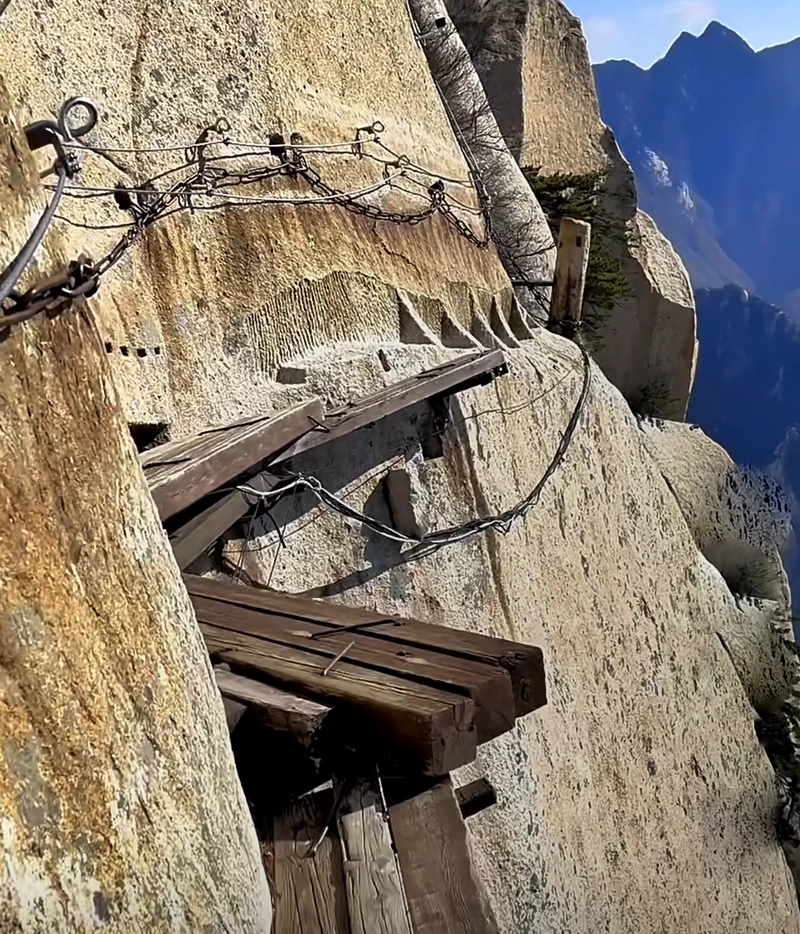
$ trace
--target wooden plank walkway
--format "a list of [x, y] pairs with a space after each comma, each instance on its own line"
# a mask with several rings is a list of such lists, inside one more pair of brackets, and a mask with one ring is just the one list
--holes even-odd
[[[256, 489], [266, 492], [280, 482], [274, 474], [255, 475], [267, 461], [272, 468], [299, 454], [334, 441], [424, 400], [434, 402], [456, 392], [491, 381], [508, 370], [502, 353], [496, 350], [466, 356], [393, 384], [355, 402], [323, 414], [322, 403], [317, 398], [274, 415], [248, 419], [198, 433], [194, 436], [160, 446], [139, 455], [145, 475], [163, 523], [182, 513], [180, 526], [169, 523], [170, 543], [179, 566], [184, 570], [250, 510], [253, 499], [236, 490], [220, 495], [219, 488], [248, 477]], [[191, 508], [202, 501], [202, 508], [192, 514]]]
[[503, 353], [497, 349], [463, 356], [441, 366], [392, 384], [351, 404], [326, 413], [322, 424], [323, 430], [304, 436], [276, 457], [274, 463], [281, 463], [323, 444], [327, 444], [421, 402], [430, 401], [485, 384], [506, 373], [508, 369]]
[[394, 774], [442, 775], [475, 759], [477, 746], [513, 729], [516, 716], [531, 710], [531, 697], [544, 704], [544, 673], [541, 649], [401, 618], [390, 618], [362, 610], [184, 574], [186, 585], [211, 656], [241, 674], [266, 681], [350, 713], [336, 718], [337, 729], [344, 727], [365, 747], [374, 746], [377, 758]]
[[474, 704], [468, 697], [436, 689], [404, 678], [377, 672], [342, 659], [325, 675], [332, 659], [327, 655], [302, 650], [253, 636], [244, 635], [206, 623], [200, 613], [201, 631], [212, 659], [223, 661], [233, 669], [254, 677], [265, 677], [287, 689], [308, 695], [330, 705], [344, 705], [349, 712], [350, 740], [359, 741], [374, 752], [375, 758], [393, 768], [406, 768], [413, 772], [440, 776], [473, 760], [477, 753], [477, 738], [474, 726]]
[[378, 676], [382, 674], [402, 676], [410, 681], [469, 697], [475, 707], [475, 725], [478, 743], [484, 743], [512, 729], [514, 724], [514, 702], [510, 678], [505, 670], [497, 666], [449, 655], [443, 652], [409, 646], [398, 649], [395, 644], [371, 636], [369, 629], [344, 632], [340, 634], [311, 620], [305, 620], [299, 625], [297, 619], [208, 598], [192, 592], [192, 601], [199, 621], [235, 633], [251, 636], [319, 655], [319, 663], [325, 666], [346, 649], [345, 661], [358, 664]]
[[150, 491], [163, 522], [237, 478], [257, 470], [259, 466], [315, 427], [323, 415], [322, 401], [315, 399], [274, 415], [251, 419], [213, 429], [208, 429], [196, 435], [157, 447], [141, 454], [140, 459]]
[[[348, 634], [347, 642], [369, 637], [371, 646], [377, 640], [394, 653], [410, 651], [412, 658], [430, 651], [446, 655], [448, 665], [455, 665], [458, 661], [498, 668], [507, 673], [511, 683], [514, 717], [521, 717], [545, 705], [546, 693], [543, 654], [539, 647], [397, 617], [389, 617], [364, 609], [192, 576], [183, 575], [191, 599], [204, 598], [258, 611], [268, 616], [303, 623], [301, 630], [316, 636], [314, 644], [337, 638], [339, 646]], [[331, 632], [330, 637], [318, 638], [321, 631]], [[404, 658], [395, 654], [396, 664]]]

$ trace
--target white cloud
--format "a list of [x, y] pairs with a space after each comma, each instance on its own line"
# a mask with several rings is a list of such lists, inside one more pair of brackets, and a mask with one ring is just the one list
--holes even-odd
[[659, 17], [670, 21], [680, 28], [690, 28], [705, 25], [717, 13], [717, 4], [711, 0], [677, 0], [650, 12]]
[[622, 32], [620, 21], [614, 17], [608, 16], [589, 17], [584, 23], [585, 31], [590, 44], [594, 41], [599, 42], [605, 42], [619, 38]]

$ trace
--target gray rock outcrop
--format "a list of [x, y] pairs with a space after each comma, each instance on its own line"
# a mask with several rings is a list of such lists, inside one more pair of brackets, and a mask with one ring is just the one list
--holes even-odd
[[620, 302], [602, 326], [603, 339], [596, 356], [605, 374], [637, 408], [648, 395], [659, 394], [662, 415], [681, 419], [686, 413], [694, 376], [697, 353], [695, 307], [688, 275], [678, 255], [648, 216], [638, 210], [633, 174], [610, 131], [601, 120], [588, 51], [580, 23], [559, 0], [522, 0], [482, 3], [471, 0], [447, 0], [450, 13], [470, 51], [507, 144], [523, 166], [541, 166], [543, 173], [602, 173], [608, 186], [604, 209], [626, 232], [622, 242], [609, 241], [608, 248], [619, 256], [634, 297]]

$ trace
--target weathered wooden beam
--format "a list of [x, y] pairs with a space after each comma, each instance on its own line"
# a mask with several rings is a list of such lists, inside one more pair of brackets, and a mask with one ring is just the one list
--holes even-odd
[[291, 733], [301, 745], [308, 746], [330, 712], [330, 707], [241, 675], [218, 666], [214, 669], [217, 685], [224, 698], [253, 709], [270, 729]]
[[238, 702], [225, 697], [223, 697], [223, 705], [229, 734], [232, 734], [242, 716], [243, 716], [247, 709], [247, 705]]
[[565, 218], [561, 220], [554, 280], [552, 292], [548, 329], [571, 339], [575, 338], [581, 319], [591, 239], [591, 224], [570, 218]]
[[344, 730], [345, 711], [349, 717], [352, 740], [372, 749], [395, 768], [407, 768], [409, 773], [441, 775], [476, 759], [477, 739], [474, 723], [475, 706], [469, 698], [357, 665], [343, 657], [324, 675], [332, 660], [327, 656], [201, 623], [201, 631], [212, 659], [226, 662], [236, 672], [259, 674], [289, 690], [297, 690], [332, 706], [345, 705], [338, 728]]
[[377, 623], [362, 630], [372, 638], [381, 640], [394, 647], [394, 651], [404, 651], [411, 647], [438, 651], [454, 657], [496, 665], [509, 673], [513, 691], [516, 717], [521, 717], [547, 703], [543, 654], [540, 648], [443, 626], [383, 615], [367, 610], [324, 601], [222, 582], [185, 574], [184, 579], [190, 595], [223, 601], [293, 618], [307, 623], [313, 621], [330, 630], [345, 626]]
[[338, 819], [339, 833], [342, 849], [345, 884], [350, 921], [350, 934], [412, 934], [402, 879], [388, 824], [380, 810], [378, 797], [373, 790], [360, 782], [345, 799]]
[[[252, 498], [239, 490], [234, 490], [214, 502], [169, 534], [169, 540], [178, 566], [183, 570], [203, 554], [237, 522], [247, 514], [252, 507]], [[247, 485], [262, 492], [269, 492], [279, 481], [277, 477], [262, 473], [247, 480]]]
[[[190, 593], [198, 620], [232, 632], [245, 634], [320, 655], [320, 664], [325, 664], [324, 659], [332, 660], [347, 646], [347, 662], [360, 665], [376, 674], [385, 673], [405, 678], [416, 683], [463, 695], [473, 700], [478, 743], [484, 743], [512, 729], [514, 725], [515, 711], [511, 680], [507, 672], [499, 666], [413, 646], [398, 647], [394, 644], [370, 635], [371, 630], [344, 632], [340, 634], [311, 620], [304, 620], [300, 625], [296, 618], [236, 605]], [[210, 582], [210, 589], [218, 589], [217, 582]], [[223, 587], [237, 586], [223, 583]]]
[[497, 800], [495, 789], [486, 778], [480, 778], [456, 789], [455, 794], [462, 816], [466, 819], [495, 804]]
[[312, 848], [322, 835], [329, 813], [329, 796], [309, 796], [280, 811], [275, 817], [273, 851], [275, 897], [274, 934], [347, 934], [350, 930], [340, 847], [335, 827], [322, 840], [311, 855]]
[[191, 437], [157, 447], [141, 454], [140, 459], [150, 491], [163, 522], [240, 476], [257, 470], [260, 465], [313, 429], [322, 417], [323, 408], [320, 399], [314, 399], [269, 417], [257, 418], [214, 429], [209, 429]]
[[326, 413], [322, 424], [323, 430], [311, 433], [301, 438], [274, 459], [276, 465], [323, 444], [328, 444], [353, 432], [421, 402], [482, 385], [507, 372], [507, 363], [500, 349], [460, 357], [440, 367], [394, 383], [377, 392], [339, 409]]
[[389, 807], [391, 830], [400, 864], [414, 934], [497, 934], [498, 928], [470, 858], [468, 832], [449, 777], [417, 795]]

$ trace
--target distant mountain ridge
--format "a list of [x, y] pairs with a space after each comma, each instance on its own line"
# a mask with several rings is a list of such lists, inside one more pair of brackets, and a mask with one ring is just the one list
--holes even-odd
[[[689, 420], [701, 426], [706, 433], [725, 448], [738, 463], [752, 465], [766, 470], [781, 484], [790, 502], [795, 530], [800, 529], [800, 328], [776, 307], [736, 286], [719, 289], [700, 289], [696, 293], [700, 350], [696, 380], [689, 410]], [[784, 560], [796, 602], [800, 602], [800, 552], [794, 542], [785, 551]]]
[[800, 151], [800, 39], [757, 52], [733, 31], [714, 21], [699, 37], [682, 32], [663, 59], [646, 70], [628, 61], [611, 61], [595, 66], [594, 71], [603, 119], [610, 126], [635, 173], [641, 208], [651, 214], [685, 261], [695, 288], [715, 288], [734, 283], [775, 303], [800, 320], [800, 264], [797, 260], [797, 246], [800, 241], [800, 190], [798, 158]]

